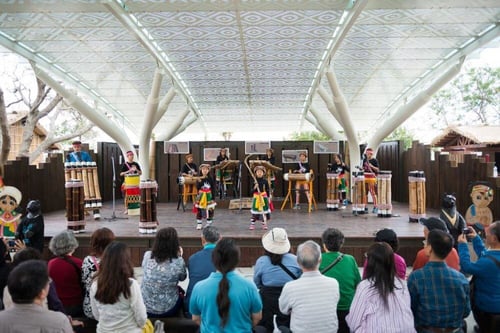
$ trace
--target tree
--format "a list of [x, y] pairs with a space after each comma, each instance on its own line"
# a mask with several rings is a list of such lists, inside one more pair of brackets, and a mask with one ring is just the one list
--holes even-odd
[[456, 78], [446, 87], [433, 96], [430, 107], [434, 113], [430, 122], [434, 128], [443, 128], [453, 124], [460, 125], [480, 124], [485, 125], [500, 123], [500, 112], [499, 108], [500, 100], [500, 68], [482, 67], [478, 67], [470, 69]]
[[384, 139], [388, 141], [397, 140], [403, 141], [404, 149], [407, 149], [411, 148], [414, 137], [413, 133], [406, 128], [404, 127], [399, 127], [394, 131], [389, 135], [389, 136]]
[[307, 140], [315, 141], [313, 140], [320, 141], [326, 141], [330, 140], [330, 138], [324, 134], [319, 132], [311, 131], [308, 131], [304, 132], [293, 132], [290, 136], [290, 140], [293, 141], [309, 141]]
[[[21, 76], [14, 71], [8, 75], [12, 78], [11, 88], [14, 101], [8, 105], [11, 106], [22, 104], [24, 108], [28, 110], [26, 116], [23, 120], [24, 127], [22, 140], [18, 156], [29, 156], [30, 163], [35, 159], [52, 145], [59, 142], [68, 140], [75, 137], [80, 136], [89, 131], [93, 126], [90, 122], [81, 116], [76, 110], [66, 107], [61, 107], [62, 97], [56, 93], [40, 79], [34, 76], [34, 72], [32, 68], [32, 75], [27, 77], [26, 75]], [[33, 151], [29, 152], [36, 126], [42, 119], [47, 117], [49, 126], [47, 129], [48, 133], [44, 141]], [[30, 83], [30, 80], [36, 79], [36, 91]], [[2, 130], [2, 136], [8, 132]], [[51, 113], [52, 117], [48, 117]]]
[[0, 177], [4, 175], [3, 171], [3, 167], [8, 157], [10, 150], [10, 138], [8, 128], [8, 124], [7, 115], [4, 97], [2, 89], [0, 87], [0, 129], [2, 134], [2, 138], [0, 156], [0, 166], [1, 168], [0, 173]]

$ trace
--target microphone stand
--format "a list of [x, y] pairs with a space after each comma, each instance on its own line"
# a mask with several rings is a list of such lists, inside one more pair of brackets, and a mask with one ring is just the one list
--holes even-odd
[[110, 222], [120, 219], [128, 219], [128, 217], [117, 217], [116, 214], [116, 194], [115, 196], [116, 188], [116, 174], [115, 169], [114, 158], [115, 157], [111, 156], [112, 166], [113, 175], [112, 186], [113, 190], [112, 191], [112, 207], [113, 211], [111, 217], [107, 218], [103, 218], [107, 221]]

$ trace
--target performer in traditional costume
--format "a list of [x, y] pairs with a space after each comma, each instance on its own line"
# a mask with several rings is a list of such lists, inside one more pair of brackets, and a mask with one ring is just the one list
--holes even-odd
[[266, 167], [258, 165], [254, 169], [256, 183], [254, 184], [253, 201], [252, 199], [251, 215], [252, 213], [251, 222], [249, 227], [250, 231], [255, 229], [255, 222], [261, 219], [262, 229], [267, 231], [268, 227], [267, 222], [271, 219], [272, 203], [269, 199], [269, 195], [270, 189], [269, 184], [267, 180], [264, 176], [266, 172]]
[[[309, 203], [311, 202], [311, 195], [309, 189], [309, 184], [307, 180], [297, 180], [295, 186], [295, 191], [296, 197], [294, 209], [300, 209], [300, 191], [302, 188], [305, 192]], [[308, 162], [306, 162], [307, 156], [307, 152], [300, 152], [299, 157], [299, 161], [293, 173], [298, 173], [303, 174], [310, 173], [310, 167]]]
[[342, 209], [345, 209], [348, 203], [347, 198], [348, 181], [346, 177], [346, 172], [350, 172], [349, 168], [342, 159], [341, 154], [334, 154], [333, 157], [334, 160], [333, 163], [328, 165], [328, 172], [337, 173], [340, 180], [338, 188], [340, 194], [340, 198], [343, 204]]
[[206, 226], [210, 226], [213, 222], [214, 214], [216, 203], [214, 200], [215, 196], [215, 183], [213, 179], [209, 174], [210, 168], [210, 164], [201, 164], [200, 167], [201, 175], [201, 179], [197, 181], [197, 185], [198, 193], [195, 205], [193, 206], [193, 210], [196, 214], [196, 221], [197, 219], [196, 229], [198, 230], [202, 229], [203, 223], [202, 218], [206, 219]]
[[378, 160], [374, 157], [374, 153], [372, 148], [367, 148], [364, 155], [363, 162], [363, 168], [365, 180], [367, 194], [370, 193], [372, 197], [374, 206], [372, 212], [373, 213], [378, 213], [377, 200], [377, 181], [376, 176], [380, 170]]
[[135, 197], [136, 205], [139, 206], [140, 200], [140, 192], [139, 187], [140, 181], [139, 177], [142, 173], [142, 171], [139, 164], [134, 161], [134, 151], [127, 151], [126, 156], [127, 160], [121, 165], [120, 175], [123, 179], [121, 189], [124, 200], [125, 209], [124, 214], [128, 214], [129, 204], [127, 196], [127, 191], [125, 177], [133, 177], [138, 179], [134, 183], [137, 185], [136, 188], [131, 189], [128, 191], [131, 195]]

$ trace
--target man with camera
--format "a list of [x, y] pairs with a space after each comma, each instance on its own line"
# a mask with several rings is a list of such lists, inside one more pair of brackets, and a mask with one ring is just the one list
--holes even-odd
[[[486, 228], [486, 247], [481, 238], [472, 227], [465, 228], [468, 230], [458, 237], [458, 248], [460, 259], [461, 268], [464, 273], [473, 274], [472, 309], [474, 317], [479, 327], [475, 332], [487, 333], [500, 332], [500, 221], [496, 221]], [[467, 242], [467, 238], [472, 239], [472, 243], [474, 250], [478, 257], [477, 261], [473, 263], [470, 259], [469, 248]]]

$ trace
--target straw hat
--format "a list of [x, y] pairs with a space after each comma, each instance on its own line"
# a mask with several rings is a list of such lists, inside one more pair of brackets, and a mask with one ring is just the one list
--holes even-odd
[[254, 167], [254, 170], [253, 170], [255, 174], [257, 171], [257, 170], [261, 170], [265, 173], [266, 173], [266, 169], [265, 167], [261, 165], [256, 165], [258, 166]]
[[211, 165], [210, 167], [210, 164], [205, 163], [203, 164], [202, 164], [198, 167], [201, 169], [206, 167], [206, 168], [210, 169]]
[[265, 250], [271, 253], [276, 254], [285, 254], [289, 252], [290, 248], [290, 243], [285, 229], [281, 228], [274, 228], [269, 231], [263, 235], [262, 240], [262, 244]]

